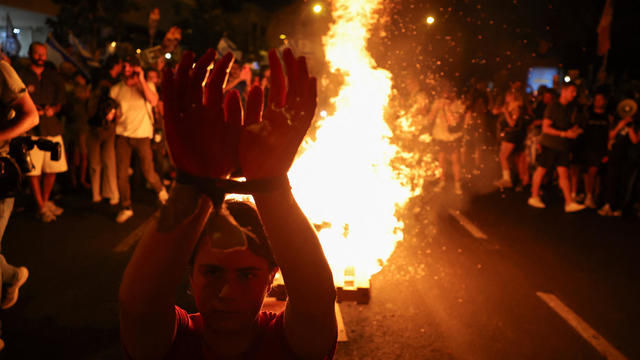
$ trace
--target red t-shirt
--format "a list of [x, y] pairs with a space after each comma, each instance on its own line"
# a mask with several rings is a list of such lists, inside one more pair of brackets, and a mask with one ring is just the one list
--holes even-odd
[[[279, 313], [269, 312], [264, 311], [259, 313], [258, 318], [258, 325], [260, 333], [248, 350], [241, 358], [246, 359], [275, 360], [285, 360], [297, 358], [287, 343], [285, 336], [283, 323], [284, 317], [284, 311]], [[175, 339], [168, 353], [165, 357], [164, 360], [203, 359], [207, 359], [202, 336], [203, 326], [202, 318], [199, 313], [194, 314], [190, 314], [176, 305], [176, 313], [177, 329]], [[328, 360], [332, 360], [335, 352], [335, 345], [331, 352], [323, 359]]]

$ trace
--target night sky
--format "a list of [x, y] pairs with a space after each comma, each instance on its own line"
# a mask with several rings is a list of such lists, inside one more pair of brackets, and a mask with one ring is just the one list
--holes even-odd
[[[383, 66], [406, 68], [406, 72], [412, 72], [415, 62], [420, 69], [426, 68], [432, 72], [463, 81], [471, 77], [490, 77], [499, 72], [506, 72], [512, 77], [523, 77], [530, 66], [559, 66], [565, 70], [578, 69], [585, 78], [596, 72], [602, 63], [602, 58], [597, 55], [597, 28], [606, 0], [579, 1], [575, 0], [515, 0], [498, 2], [487, 0], [436, 0], [427, 2], [416, 0], [387, 0], [383, 20], [384, 26], [377, 31], [385, 33], [375, 51]], [[640, 31], [638, 16], [640, 8], [636, 0], [617, 0], [614, 5], [614, 17], [612, 27], [612, 46], [609, 56], [609, 72], [621, 76], [625, 74], [637, 79], [640, 75], [636, 59], [630, 54], [639, 52], [639, 42], [633, 39]], [[429, 26], [424, 24], [427, 14], [436, 17], [436, 24]]]

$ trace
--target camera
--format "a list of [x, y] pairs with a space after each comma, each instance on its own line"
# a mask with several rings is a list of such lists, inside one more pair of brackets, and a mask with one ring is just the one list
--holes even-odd
[[20, 136], [11, 140], [8, 156], [0, 156], [0, 199], [15, 196], [19, 190], [25, 174], [31, 172], [34, 167], [28, 152], [35, 147], [43, 151], [50, 152], [51, 160], [57, 161], [61, 158], [62, 152], [62, 147], [60, 143], [55, 142], [45, 139], [34, 139], [28, 136]]

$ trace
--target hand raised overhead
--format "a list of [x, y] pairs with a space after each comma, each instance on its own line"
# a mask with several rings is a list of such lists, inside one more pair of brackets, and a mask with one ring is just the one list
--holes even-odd
[[283, 57], [287, 72], [287, 79], [279, 58], [274, 49], [269, 52], [271, 71], [271, 92], [267, 107], [263, 114], [264, 95], [260, 86], [254, 86], [249, 93], [244, 120], [241, 102], [237, 91], [232, 90], [224, 98], [223, 91], [233, 59], [231, 52], [219, 59], [209, 74], [204, 89], [202, 85], [207, 73], [207, 69], [215, 58], [215, 51], [210, 50], [193, 66], [194, 55], [190, 51], [184, 54], [175, 76], [170, 69], [165, 69], [163, 80], [163, 99], [165, 106], [165, 129], [168, 143], [172, 157], [178, 169], [192, 176], [218, 179], [227, 177], [238, 168], [248, 180], [274, 178], [286, 175], [315, 114], [316, 106], [316, 79], [309, 76], [305, 57], [295, 58], [291, 49], [285, 49]]
[[209, 74], [205, 85], [203, 86], [208, 68], [215, 59], [216, 55], [215, 50], [211, 49], [193, 66], [194, 54], [191, 52], [185, 52], [175, 75], [169, 67], [165, 68], [163, 76], [163, 99], [165, 110], [165, 130], [170, 152], [178, 170], [193, 176], [209, 178], [227, 178], [237, 167], [237, 153], [238, 141], [242, 126], [242, 110], [237, 91], [231, 91], [224, 97], [223, 90], [233, 58], [231, 52], [219, 59]]
[[287, 81], [279, 58], [275, 50], [269, 51], [269, 57], [271, 73], [271, 88], [267, 106], [263, 114], [263, 95], [262, 90], [259, 86], [255, 86], [251, 89], [247, 102], [247, 112], [243, 129], [240, 140], [239, 153], [240, 166], [245, 177], [249, 180], [279, 177], [286, 175], [294, 159], [298, 149], [314, 117], [316, 109], [316, 79], [309, 76], [306, 60], [303, 56], [296, 58], [290, 49], [286, 49], [283, 54], [283, 58], [287, 73]]

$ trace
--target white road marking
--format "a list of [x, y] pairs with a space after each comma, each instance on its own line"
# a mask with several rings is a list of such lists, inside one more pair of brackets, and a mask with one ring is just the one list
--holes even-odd
[[338, 342], [347, 342], [348, 340], [347, 333], [341, 313], [341, 311], [338, 303], [336, 301], [335, 306], [335, 311], [337, 320], [338, 330]]
[[499, 249], [500, 247], [495, 243], [489, 241], [488, 236], [467, 218], [458, 210], [449, 209], [449, 213], [473, 236], [478, 239], [481, 240], [484, 246], [489, 249]]
[[476, 238], [485, 240], [488, 239], [487, 235], [485, 234], [458, 210], [449, 209], [449, 213]]
[[116, 246], [113, 250], [115, 252], [125, 252], [129, 250], [132, 246], [136, 244], [139, 240], [146, 232], [149, 226], [160, 217], [160, 210], [158, 210], [143, 223], [120, 242]]
[[626, 360], [627, 358], [615, 348], [606, 340], [601, 336], [582, 319], [575, 313], [558, 299], [555, 295], [538, 291], [536, 294], [566, 321], [585, 339], [593, 346], [604, 356], [608, 359], [613, 360]]

